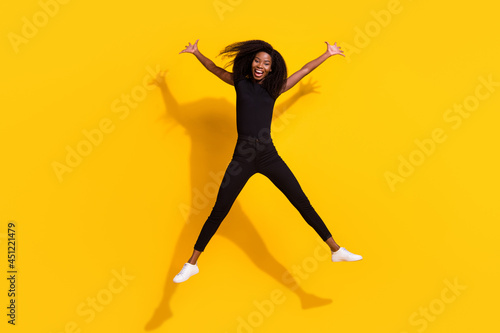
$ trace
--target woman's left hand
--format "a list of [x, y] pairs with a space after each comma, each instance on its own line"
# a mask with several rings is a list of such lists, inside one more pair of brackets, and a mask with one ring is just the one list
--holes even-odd
[[341, 50], [339, 46], [337, 46], [336, 42], [332, 45], [325, 41], [325, 42], [327, 45], [327, 52], [330, 56], [337, 55], [337, 54], [345, 57], [346, 56], [342, 53], [345, 52]]

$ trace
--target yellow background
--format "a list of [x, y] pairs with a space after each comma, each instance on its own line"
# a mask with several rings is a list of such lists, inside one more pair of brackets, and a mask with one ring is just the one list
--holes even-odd
[[[2, 331], [59, 333], [64, 332], [345, 332], [470, 332], [498, 330], [497, 309], [499, 272], [498, 245], [499, 223], [498, 130], [500, 99], [500, 54], [498, 8], [492, 1], [314, 1], [306, 2], [241, 0], [199, 1], [71, 1], [54, 7], [54, 2], [34, 0], [1, 3], [1, 176], [0, 212]], [[235, 143], [234, 88], [213, 77], [191, 54], [178, 54], [186, 44], [200, 38], [199, 50], [222, 66], [218, 51], [235, 40], [265, 39], [284, 55], [290, 74], [326, 50], [324, 41], [338, 42], [348, 56], [330, 58], [300, 84], [276, 100], [282, 116], [274, 121], [273, 136], [279, 153], [292, 169], [312, 203], [341, 245], [365, 258], [359, 263], [331, 263], [323, 254], [327, 249], [286, 199], [263, 175], [253, 176], [199, 262], [201, 273], [183, 284], [174, 286], [171, 279], [190, 255], [196, 237], [215, 200], [212, 192], [216, 177], [228, 164]], [[7, 325], [7, 222], [16, 221], [17, 259], [17, 326]], [[166, 85], [179, 104], [176, 115], [164, 102], [159, 88], [142, 84], [157, 69], [168, 70]], [[74, 168], [58, 177], [53, 163], [66, 164], [67, 148], [76, 149], [91, 149]], [[421, 157], [413, 172], [391, 187], [386, 178], [387, 171], [397, 175], [401, 160]], [[437, 127], [447, 137], [427, 156], [419, 152], [415, 140], [428, 142]], [[448, 110], [467, 102], [472, 110], [459, 124], [445, 120]], [[109, 129], [89, 147], [84, 131], [95, 133], [104, 120]], [[284, 269], [294, 275], [300, 289], [283, 282]], [[138, 101], [127, 106], [121, 99], [128, 95]], [[303, 309], [304, 304], [318, 305], [329, 300], [330, 304]], [[489, 78], [495, 83], [488, 88], [480, 82]], [[305, 93], [313, 84], [316, 93]], [[35, 22], [35, 30], [23, 26]], [[13, 37], [25, 39], [15, 45]]]

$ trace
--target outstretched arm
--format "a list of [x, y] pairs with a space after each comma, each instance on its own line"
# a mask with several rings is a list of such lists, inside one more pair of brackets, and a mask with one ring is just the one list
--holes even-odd
[[296, 72], [289, 77], [288, 78], [284, 87], [281, 93], [285, 92], [291, 88], [296, 84], [304, 77], [311, 72], [328, 58], [334, 55], [340, 55], [344, 56], [343, 52], [334, 42], [334, 45], [330, 45], [328, 42], [324, 42], [327, 44], [327, 50], [322, 55], [315, 59], [309, 62]]
[[216, 66], [214, 62], [203, 55], [198, 49], [198, 40], [193, 44], [189, 43], [186, 47], [187, 48], [183, 50], [178, 54], [185, 53], [190, 53], [194, 54], [197, 58], [204, 66], [208, 70], [225, 82], [231, 85], [234, 85], [233, 74], [220, 67]]

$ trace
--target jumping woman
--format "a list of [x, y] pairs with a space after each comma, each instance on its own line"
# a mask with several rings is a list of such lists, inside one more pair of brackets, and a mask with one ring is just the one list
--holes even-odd
[[219, 55], [232, 59], [226, 66], [233, 65], [233, 72], [229, 72], [216, 65], [198, 50], [198, 40], [193, 44], [189, 43], [180, 53], [193, 53], [205, 68], [225, 82], [236, 87], [236, 116], [238, 137], [232, 159], [227, 168], [218, 192], [215, 204], [199, 235], [190, 258], [173, 280], [177, 283], [183, 282], [199, 272], [197, 260], [229, 211], [237, 197], [250, 177], [256, 173], [264, 174], [284, 194], [305, 220], [331, 249], [333, 262], [346, 261], [357, 261], [363, 258], [359, 255], [353, 254], [335, 242], [330, 232], [309, 201], [292, 172], [278, 154], [271, 137], [270, 130], [274, 105], [277, 98], [295, 85], [303, 78], [331, 56], [338, 55], [344, 56], [342, 51], [336, 44], [330, 45], [327, 41], [327, 51], [305, 65], [289, 77], [284, 59], [269, 43], [259, 40], [252, 40], [234, 43], [226, 47]]

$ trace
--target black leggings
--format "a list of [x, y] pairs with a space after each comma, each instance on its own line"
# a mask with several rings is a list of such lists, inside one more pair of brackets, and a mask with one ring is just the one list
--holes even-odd
[[233, 157], [226, 171], [218, 192], [216, 202], [200, 233], [194, 248], [199, 251], [203, 252], [206, 246], [219, 227], [221, 223], [226, 216], [240, 192], [250, 177], [256, 173], [260, 173], [268, 177], [277, 188], [281, 190], [306, 221], [318, 234], [324, 242], [331, 237], [331, 233], [310, 203], [292, 172], [278, 154], [271, 138], [261, 139], [245, 136], [239, 136], [236, 145]]

